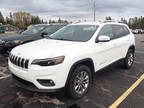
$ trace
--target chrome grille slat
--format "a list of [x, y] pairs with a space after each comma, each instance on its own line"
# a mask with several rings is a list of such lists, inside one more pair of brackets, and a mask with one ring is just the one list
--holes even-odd
[[25, 64], [25, 68], [28, 68], [28, 63], [30, 61], [26, 59]]
[[14, 56], [14, 63], [16, 66], [16, 56]]
[[9, 58], [10, 62], [22, 68], [28, 69], [29, 61], [28, 59], [25, 59], [11, 54], [10, 53]]
[[20, 60], [21, 58], [19, 57], [17, 62], [19, 63], [17, 63], [19, 67], [20, 65]]
[[21, 64], [22, 68], [24, 68], [24, 59], [22, 59]]
[[24, 66], [25, 69], [25, 63], [26, 59], [25, 58], [23, 64]]
[[15, 64], [18, 65], [18, 57], [16, 56]]

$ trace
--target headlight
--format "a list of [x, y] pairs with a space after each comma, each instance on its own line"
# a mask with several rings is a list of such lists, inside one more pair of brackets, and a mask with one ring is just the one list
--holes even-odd
[[59, 64], [63, 62], [65, 57], [64, 56], [60, 56], [60, 57], [53, 58], [43, 59], [35, 60], [31, 63], [34, 65], [46, 66], [50, 66]]
[[22, 43], [22, 41], [20, 40], [14, 40], [13, 43], [18, 44]]

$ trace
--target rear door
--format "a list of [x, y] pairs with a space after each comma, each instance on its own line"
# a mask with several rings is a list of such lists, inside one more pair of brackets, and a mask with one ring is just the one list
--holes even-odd
[[112, 41], [112, 45], [114, 49], [112, 50], [113, 54], [115, 54], [114, 58], [115, 56], [114, 60], [117, 60], [125, 57], [127, 52], [127, 50], [129, 46], [130, 36], [129, 37], [130, 33], [127, 28], [128, 27], [126, 27], [122, 25], [112, 25], [112, 29], [114, 36], [115, 39]]

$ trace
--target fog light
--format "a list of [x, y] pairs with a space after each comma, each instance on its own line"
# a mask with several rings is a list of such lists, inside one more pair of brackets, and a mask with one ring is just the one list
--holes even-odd
[[37, 80], [41, 85], [46, 86], [55, 86], [55, 83], [51, 80], [47, 80], [39, 79]]

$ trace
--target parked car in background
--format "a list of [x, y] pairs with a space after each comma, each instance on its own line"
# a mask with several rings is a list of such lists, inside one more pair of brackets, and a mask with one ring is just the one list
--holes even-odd
[[86, 94], [91, 84], [94, 73], [115, 62], [121, 60], [124, 68], [129, 69], [133, 66], [135, 49], [135, 38], [133, 34], [129, 29], [127, 25], [119, 23], [79, 23], [70, 25], [64, 27], [60, 30], [51, 35], [47, 38], [21, 45], [14, 48], [10, 53], [8, 64], [9, 64], [9, 68], [12, 73], [13, 79], [16, 85], [25, 89], [33, 91], [46, 92], [54, 92], [65, 89], [70, 96], [74, 98], [80, 98]]
[[11, 35], [0, 37], [0, 46], [1, 52], [5, 52], [4, 53], [8, 51], [8, 52], [14, 47], [21, 44], [29, 42], [43, 38], [46, 36], [53, 34], [55, 32], [61, 28], [65, 26], [66, 25], [59, 25], [61, 24], [55, 25], [57, 24], [53, 25], [43, 24], [37, 24], [39, 25], [35, 25], [31, 26], [26, 30], [20, 34], [15, 35]]
[[131, 31], [135, 34], [144, 34], [144, 30], [140, 29], [136, 29]]
[[144, 34], [144, 30], [142, 30], [142, 34]]
[[5, 30], [3, 26], [0, 26], [0, 33], [5, 33]]
[[136, 29], [138, 32], [138, 34], [143, 34], [143, 30], [141, 29]]

